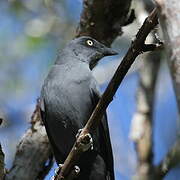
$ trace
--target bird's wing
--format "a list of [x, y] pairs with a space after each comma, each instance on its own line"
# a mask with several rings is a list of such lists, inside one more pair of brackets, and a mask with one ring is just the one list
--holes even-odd
[[[98, 127], [99, 132], [100, 136], [100, 150], [104, 160], [105, 160], [106, 165], [109, 173], [109, 178], [110, 180], [114, 180], [114, 167], [113, 156], [111, 143], [110, 138], [108, 123], [107, 118], [107, 114], [105, 113]], [[92, 82], [91, 85], [91, 95], [94, 106], [94, 109], [97, 104], [101, 96], [100, 92], [97, 85], [96, 86], [96, 82]]]
[[47, 118], [46, 110], [46, 106], [45, 101], [43, 97], [40, 97], [40, 111], [42, 120], [46, 128], [46, 131], [52, 147], [53, 147], [53, 151], [55, 156], [56, 156], [56, 159], [58, 156], [58, 161], [57, 159], [55, 160], [59, 162], [57, 163], [59, 163], [64, 161], [65, 160], [60, 158], [63, 157], [58, 150], [57, 144], [55, 143], [54, 138], [50, 135], [53, 133], [50, 133], [50, 129], [48, 128], [49, 126], [48, 127], [48, 122], [46, 118]]

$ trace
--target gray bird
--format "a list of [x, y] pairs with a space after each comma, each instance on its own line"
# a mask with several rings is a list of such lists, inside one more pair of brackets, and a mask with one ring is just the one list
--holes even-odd
[[[76, 139], [76, 135], [79, 129], [82, 129], [85, 125], [93, 111], [100, 97], [99, 89], [96, 81], [92, 74], [92, 70], [102, 57], [117, 54], [116, 52], [93, 39], [91, 37], [83, 36], [84, 37], [77, 38], [71, 41], [59, 54], [46, 79], [42, 88], [40, 102], [41, 100], [41, 114], [54, 154], [57, 163], [59, 164], [64, 162]], [[77, 164], [80, 168], [80, 174], [77, 179], [80, 180], [114, 180], [113, 159], [112, 149], [110, 140], [109, 131], [106, 114], [105, 114], [95, 132], [92, 133], [93, 145], [94, 148], [84, 152]]]

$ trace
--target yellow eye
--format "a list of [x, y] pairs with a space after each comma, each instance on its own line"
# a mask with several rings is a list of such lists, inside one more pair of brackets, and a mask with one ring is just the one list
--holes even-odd
[[93, 45], [93, 41], [92, 40], [88, 40], [86, 41], [87, 45], [92, 46]]

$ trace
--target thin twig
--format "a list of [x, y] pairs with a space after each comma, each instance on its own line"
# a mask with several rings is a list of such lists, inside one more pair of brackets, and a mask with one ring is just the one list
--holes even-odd
[[179, 136], [175, 143], [173, 147], [172, 147], [168, 153], [158, 166], [157, 166], [155, 170], [156, 174], [156, 175], [158, 178], [159, 179], [163, 179], [170, 170], [179, 164], [180, 164], [180, 139]]
[[137, 56], [142, 53], [146, 38], [151, 31], [158, 23], [157, 11], [158, 10], [154, 9], [151, 14], [147, 17], [142, 26], [138, 32], [134, 41], [132, 41], [131, 45], [128, 51], [117, 69], [115, 73], [108, 86], [103, 94], [96, 107], [87, 123], [83, 129], [80, 135], [74, 145], [71, 151], [65, 161], [64, 164], [61, 169], [57, 172], [57, 176], [55, 176], [55, 180], [65, 179], [65, 178], [76, 164], [77, 161], [82, 153], [83, 153], [79, 146], [82, 144], [84, 138], [88, 133], [92, 133], [95, 130], [99, 123], [107, 107], [112, 100], [120, 84]]

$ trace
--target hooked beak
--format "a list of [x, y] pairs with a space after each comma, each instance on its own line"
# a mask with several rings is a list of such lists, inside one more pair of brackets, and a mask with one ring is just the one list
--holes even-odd
[[104, 56], [108, 56], [117, 55], [119, 53], [114, 50], [110, 48], [106, 47], [105, 47], [101, 50], [103, 50], [103, 54]]

